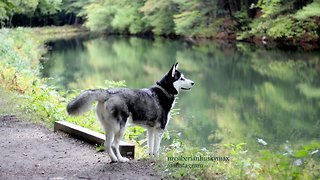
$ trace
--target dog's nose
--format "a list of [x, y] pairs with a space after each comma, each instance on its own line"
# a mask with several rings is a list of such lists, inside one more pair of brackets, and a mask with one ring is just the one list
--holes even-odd
[[194, 82], [191, 82], [192, 87], [194, 84]]

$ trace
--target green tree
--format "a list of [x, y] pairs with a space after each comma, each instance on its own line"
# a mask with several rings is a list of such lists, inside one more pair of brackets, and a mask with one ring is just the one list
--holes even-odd
[[135, 34], [143, 32], [147, 30], [146, 22], [143, 19], [143, 13], [138, 10], [144, 4], [144, 0], [140, 0], [132, 2], [128, 0], [117, 2], [110, 0], [104, 0], [102, 1], [94, 1], [85, 7], [85, 12], [87, 20], [85, 24], [88, 28], [94, 31], [101, 31], [105, 30], [111, 32], [130, 33]]
[[112, 23], [111, 23], [113, 28], [121, 32], [128, 32], [132, 34], [142, 33], [143, 32], [148, 30], [147, 25], [146, 27], [146, 22], [143, 18], [143, 13], [139, 11], [139, 8], [144, 5], [144, 0], [138, 0], [134, 1], [128, 0], [123, 0], [125, 1], [118, 2], [116, 5], [116, 10], [114, 18], [112, 19]]
[[257, 4], [257, 7], [261, 8], [261, 9], [263, 13], [262, 17], [267, 17], [278, 12], [279, 12], [281, 5], [280, 7], [281, 0], [259, 0]]
[[35, 16], [44, 16], [54, 14], [58, 12], [62, 3], [62, 0], [3, 0], [0, 4], [0, 25], [2, 26], [9, 25], [7, 26], [12, 26], [12, 19], [14, 15], [23, 15], [29, 17], [27, 18], [31, 18]]
[[85, 26], [94, 31], [112, 31], [112, 23], [111, 25], [112, 20], [115, 15], [116, 11], [116, 4], [114, 1], [110, 0], [105, 0], [101, 1], [94, 1], [88, 5], [84, 7], [84, 12], [86, 15], [86, 19]]
[[87, 0], [63, 0], [63, 6], [61, 7], [64, 12], [68, 15], [68, 24], [73, 24], [77, 25], [78, 24], [80, 20], [82, 20], [85, 15], [85, 12], [84, 7], [88, 5], [91, 2]]
[[178, 34], [190, 36], [197, 35], [202, 35], [207, 33], [214, 21], [216, 17], [217, 3], [216, 1], [206, 0], [178, 0], [176, 1], [179, 5], [180, 12], [178, 14], [174, 15], [175, 29], [176, 33]]
[[57, 13], [60, 9], [60, 6], [62, 2], [62, 0], [38, 0], [38, 4], [37, 9], [38, 9], [40, 14], [43, 15], [49, 15]]
[[38, 4], [38, 0], [5, 0], [1, 2], [0, 3], [0, 22], [1, 26], [5, 25], [5, 21], [6, 22], [11, 26], [12, 18], [14, 14], [32, 14], [35, 10]]
[[146, 19], [150, 24], [152, 28], [152, 32], [155, 34], [160, 35], [164, 35], [175, 34], [174, 28], [175, 26], [173, 19], [174, 14], [178, 13], [178, 4], [174, 2], [176, 1], [170, 0], [148, 0], [140, 9], [144, 14], [144, 19]]

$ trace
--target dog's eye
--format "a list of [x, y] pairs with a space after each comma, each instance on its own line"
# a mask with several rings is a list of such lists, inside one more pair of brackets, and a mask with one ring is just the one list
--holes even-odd
[[182, 77], [180, 77], [181, 82], [182, 81], [184, 81], [186, 80]]

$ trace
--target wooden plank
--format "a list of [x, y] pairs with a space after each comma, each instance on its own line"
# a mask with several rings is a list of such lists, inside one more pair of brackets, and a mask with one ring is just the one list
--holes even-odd
[[[85, 141], [91, 144], [104, 144], [105, 140], [105, 135], [91, 130], [77, 125], [71, 123], [66, 121], [56, 121], [54, 124], [54, 132], [61, 131], [66, 133], [69, 134], [74, 137]], [[129, 157], [133, 159], [134, 158], [135, 146], [132, 144], [122, 141], [120, 141], [120, 152], [122, 156]]]

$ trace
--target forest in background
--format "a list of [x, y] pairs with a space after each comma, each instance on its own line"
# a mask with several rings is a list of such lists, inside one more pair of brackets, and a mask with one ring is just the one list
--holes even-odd
[[134, 1], [126, 0], [117, 1], [111, 0], [11, 0], [2, 0], [0, 3], [0, 21], [1, 27], [61, 25], [69, 24], [76, 25], [83, 25], [92, 31], [100, 31], [109, 33], [132, 34], [142, 34], [168, 36], [182, 36], [190, 38], [204, 38], [233, 39], [252, 41], [256, 42], [269, 40], [284, 41], [289, 41], [295, 43], [315, 43], [319, 42], [320, 29], [320, 0], [243, 0], [239, 1], [235, 0], [136, 0]]

